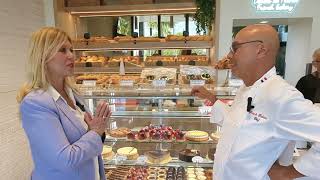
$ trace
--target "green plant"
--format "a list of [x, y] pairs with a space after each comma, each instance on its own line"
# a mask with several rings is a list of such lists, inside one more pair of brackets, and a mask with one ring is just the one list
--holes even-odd
[[153, 37], [157, 37], [158, 35], [158, 23], [154, 21], [149, 21], [148, 24], [149, 26], [152, 30], [153, 31], [151, 36]]
[[131, 30], [130, 20], [127, 19], [122, 17], [119, 17], [118, 32], [119, 34], [126, 35], [130, 35], [130, 28]]
[[168, 22], [161, 22], [161, 29], [162, 33], [161, 36], [164, 37], [165, 37], [171, 34], [170, 27], [170, 23]]
[[197, 0], [195, 1], [197, 8], [197, 10], [193, 18], [196, 23], [197, 29], [196, 29], [198, 34], [199, 33], [202, 31], [207, 32], [207, 28], [208, 28], [210, 32], [212, 28], [212, 24], [214, 20], [215, 10], [215, 0]]

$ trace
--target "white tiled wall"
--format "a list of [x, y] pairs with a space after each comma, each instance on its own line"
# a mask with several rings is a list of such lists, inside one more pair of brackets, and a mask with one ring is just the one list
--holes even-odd
[[20, 122], [18, 112], [18, 105], [15, 99], [17, 90], [23, 82], [25, 75], [26, 53], [29, 38], [31, 33], [45, 24], [43, 5], [43, 0], [1, 0], [0, 5], [0, 90], [0, 180], [20, 180], [29, 179], [32, 168], [33, 167], [28, 143]]

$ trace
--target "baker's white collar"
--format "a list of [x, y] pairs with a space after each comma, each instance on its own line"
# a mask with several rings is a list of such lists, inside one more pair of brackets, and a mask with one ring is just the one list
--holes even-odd
[[265, 82], [271, 78], [272, 76], [276, 75], [276, 68], [273, 66], [272, 68], [259, 79], [253, 84], [253, 86], [257, 86]]

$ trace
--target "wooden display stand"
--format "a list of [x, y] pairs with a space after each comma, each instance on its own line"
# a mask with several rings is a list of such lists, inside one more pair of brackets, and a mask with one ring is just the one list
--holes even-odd
[[108, 5], [124, 5], [122, 4], [129, 5], [144, 4], [153, 4], [153, 0], [105, 0], [105, 4]]
[[65, 3], [66, 7], [72, 7], [87, 6], [98, 6], [103, 5], [103, 0], [65, 0]]

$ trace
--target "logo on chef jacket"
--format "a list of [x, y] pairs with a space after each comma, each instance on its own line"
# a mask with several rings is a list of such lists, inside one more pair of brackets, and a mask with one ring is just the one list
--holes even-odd
[[253, 121], [254, 119], [257, 123], [258, 122], [262, 120], [267, 120], [267, 117], [264, 115], [263, 114], [252, 111], [248, 112], [253, 116]]

